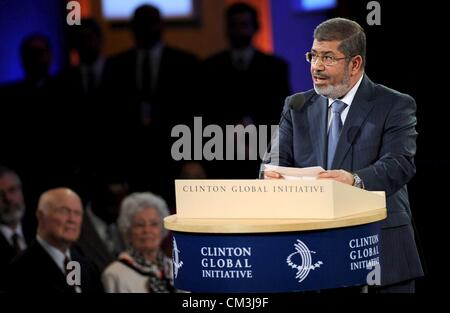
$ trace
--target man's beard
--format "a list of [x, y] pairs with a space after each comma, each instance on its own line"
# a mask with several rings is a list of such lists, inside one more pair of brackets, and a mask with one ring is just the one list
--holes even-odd
[[19, 223], [23, 217], [25, 212], [25, 206], [21, 205], [16, 205], [5, 210], [4, 208], [2, 212], [0, 212], [0, 223], [7, 225], [10, 225]]
[[331, 85], [320, 87], [315, 84], [314, 85], [314, 90], [315, 90], [317, 94], [333, 99], [337, 99], [340, 98], [345, 95], [348, 91], [348, 90], [350, 83], [350, 77], [348, 69], [346, 68], [344, 73], [344, 77], [343, 79], [339, 84], [335, 85]]

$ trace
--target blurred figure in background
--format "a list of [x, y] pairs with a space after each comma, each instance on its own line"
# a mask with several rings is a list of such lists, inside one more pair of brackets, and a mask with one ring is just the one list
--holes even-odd
[[46, 87], [49, 82], [50, 78], [49, 72], [52, 61], [52, 55], [48, 38], [44, 35], [40, 34], [32, 34], [24, 39], [21, 46], [21, 54], [22, 64], [25, 74], [24, 87], [29, 88], [29, 90], [38, 90]]
[[174, 292], [171, 260], [161, 251], [160, 246], [163, 239], [167, 232], [163, 227], [163, 219], [169, 214], [166, 203], [162, 198], [149, 192], [143, 193], [134, 193], [124, 199], [122, 203], [118, 223], [120, 229], [126, 239], [128, 250], [120, 255], [117, 261], [113, 263], [103, 272], [102, 279], [106, 291], [116, 293], [143, 293], [147, 292], [154, 293], [167, 293]]
[[[205, 60], [202, 67], [202, 84], [204, 88], [202, 104], [203, 111], [207, 118], [207, 124], [232, 125], [274, 125], [279, 123], [278, 113], [282, 106], [284, 99], [290, 94], [290, 88], [287, 62], [278, 57], [264, 53], [253, 46], [252, 41], [259, 28], [257, 11], [246, 3], [237, 3], [230, 6], [226, 11], [226, 22], [227, 36], [230, 48]], [[257, 177], [259, 164], [258, 160], [248, 160], [250, 150], [256, 151], [256, 147], [250, 147], [247, 140], [244, 156], [247, 160], [220, 162], [210, 174], [217, 178], [252, 178]], [[236, 143], [227, 142], [228, 146]], [[238, 151], [236, 144], [233, 151]], [[235, 153], [235, 159], [239, 158]]]
[[24, 38], [20, 47], [20, 53], [24, 75], [24, 79], [15, 83], [4, 86], [2, 92], [3, 94], [0, 118], [2, 131], [7, 134], [14, 134], [14, 137], [10, 136], [4, 136], [5, 144], [9, 145], [10, 149], [4, 153], [8, 161], [15, 160], [23, 160], [23, 155], [29, 148], [36, 145], [36, 139], [40, 139], [40, 136], [45, 134], [45, 130], [48, 129], [48, 123], [49, 119], [48, 114], [53, 108], [51, 99], [54, 85], [49, 73], [52, 61], [52, 54], [49, 40], [44, 34], [31, 34]]
[[96, 264], [101, 272], [111, 263], [116, 259], [120, 252], [125, 251], [125, 244], [121, 234], [116, 223], [119, 215], [120, 205], [122, 201], [128, 194], [129, 188], [127, 180], [124, 175], [112, 169], [109, 173], [99, 172], [92, 179], [94, 182], [89, 193], [89, 201], [86, 208], [80, 237], [77, 244], [83, 254], [91, 259]]
[[79, 26], [70, 28], [69, 33], [70, 47], [77, 53], [79, 64], [73, 64], [68, 73], [66, 73], [69, 77], [67, 83], [70, 84], [74, 92], [86, 96], [94, 94], [100, 86], [102, 82], [105, 59], [102, 53], [103, 41], [103, 33], [99, 24], [93, 19], [82, 19]]
[[[70, 129], [68, 121], [71, 112], [66, 109], [66, 99], [59, 99], [60, 91], [56, 79], [50, 75], [50, 71], [52, 63], [52, 54], [51, 43], [46, 35], [34, 33], [25, 37], [21, 44], [20, 53], [25, 76], [23, 80], [5, 87], [6, 93], [2, 99], [2, 103], [0, 115], [0, 130], [4, 136], [2, 136], [2, 159], [9, 164], [13, 165], [16, 170], [21, 173], [21, 179], [27, 187], [27, 193], [34, 202], [33, 208], [36, 204], [36, 200], [42, 192], [55, 186], [68, 185], [68, 181], [72, 175], [72, 157], [78, 151], [74, 147], [75, 142], [69, 140]], [[55, 133], [66, 135], [63, 140], [55, 140]]]
[[213, 119], [222, 124], [278, 124], [278, 113], [286, 96], [290, 93], [288, 70], [287, 62], [278, 57], [264, 53], [253, 46], [252, 41], [259, 28], [259, 22], [257, 12], [254, 8], [244, 3], [237, 3], [230, 6], [226, 11], [226, 24], [227, 36], [230, 47], [206, 60], [203, 65], [206, 99], [210, 101], [204, 103], [205, 111], [209, 112]]
[[[193, 55], [171, 47], [163, 42], [162, 38], [164, 29], [162, 19], [158, 9], [149, 5], [142, 5], [135, 10], [131, 23], [131, 28], [135, 43], [135, 47], [107, 60], [105, 67], [105, 74], [104, 89], [108, 96], [105, 105], [105, 117], [111, 121], [110, 136], [111, 154], [122, 161], [127, 159], [133, 167], [134, 174], [130, 178], [139, 190], [152, 190], [166, 197], [167, 188], [173, 188], [170, 152], [171, 137], [170, 132], [173, 125], [190, 118], [189, 112], [193, 101], [197, 60]], [[132, 157], [127, 151], [134, 151]]]
[[[94, 265], [71, 249], [72, 245], [79, 237], [83, 211], [81, 200], [77, 194], [68, 188], [58, 188], [49, 190], [42, 194], [39, 200], [37, 212], [38, 227], [36, 241], [32, 244], [17, 258], [13, 261], [8, 271], [8, 278], [7, 291], [24, 293], [31, 292], [52, 292], [61, 293], [98, 292], [102, 291], [99, 274]], [[72, 286], [67, 283], [66, 277], [69, 273], [66, 265], [72, 260], [80, 263], [81, 286]]]
[[63, 105], [62, 112], [60, 118], [65, 121], [65, 137], [70, 140], [77, 149], [72, 149], [67, 161], [72, 173], [78, 173], [81, 168], [89, 167], [94, 161], [92, 157], [101, 153], [103, 140], [109, 135], [107, 127], [108, 123], [107, 117], [102, 115], [106, 108], [102, 107], [104, 95], [101, 91], [105, 60], [102, 52], [104, 40], [102, 29], [94, 19], [81, 19], [81, 25], [67, 27], [68, 46], [70, 50], [71, 65], [60, 74], [57, 79], [59, 100]]
[[127, 102], [118, 104], [121, 112], [127, 114], [120, 117], [123, 123], [133, 126], [140, 125], [145, 127], [158, 126], [162, 123], [172, 121], [189, 105], [192, 93], [193, 77], [197, 61], [194, 56], [186, 52], [171, 47], [164, 43], [162, 38], [164, 27], [160, 13], [158, 9], [149, 5], [142, 5], [135, 10], [131, 23], [131, 28], [135, 42], [135, 47], [108, 60], [105, 71], [106, 87], [116, 95], [122, 96], [120, 100]]
[[[54, 81], [50, 76], [50, 69], [52, 62], [52, 54], [49, 40], [44, 34], [31, 34], [24, 38], [21, 44], [20, 52], [24, 76], [23, 80], [5, 87], [6, 94], [1, 107], [7, 109], [6, 116], [2, 116], [3, 121], [8, 125], [9, 130], [19, 135], [24, 129], [35, 128], [39, 131], [48, 126], [45, 124], [48, 120], [47, 113], [53, 109], [51, 99], [54, 88]], [[33, 140], [28, 140], [26, 144], [32, 144]], [[36, 128], [39, 124], [42, 128]], [[22, 138], [27, 140], [27, 137]]]

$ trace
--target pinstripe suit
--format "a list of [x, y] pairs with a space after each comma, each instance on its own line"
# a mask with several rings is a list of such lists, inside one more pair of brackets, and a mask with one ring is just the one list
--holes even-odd
[[[423, 271], [414, 238], [406, 183], [415, 175], [414, 157], [416, 152], [416, 105], [413, 98], [381, 85], [375, 84], [365, 75], [350, 108], [339, 139], [331, 169], [341, 169], [358, 174], [363, 180], [366, 190], [386, 191], [388, 215], [382, 226], [381, 267], [381, 284], [387, 285], [423, 276]], [[299, 96], [297, 93], [287, 98], [283, 111], [285, 118], [280, 126], [279, 155], [281, 166], [307, 167], [319, 165], [326, 168], [327, 160], [327, 98], [316, 94], [313, 89], [304, 93], [305, 103], [301, 109], [296, 111], [289, 109], [289, 103]]]

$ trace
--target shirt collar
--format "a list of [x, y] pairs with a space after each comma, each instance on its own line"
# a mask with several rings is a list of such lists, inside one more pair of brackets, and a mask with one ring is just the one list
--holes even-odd
[[[358, 81], [343, 98], [340, 99], [340, 101], [344, 102], [349, 107], [350, 107], [352, 103], [358, 89], [361, 83], [364, 76], [364, 73], [363, 73]], [[328, 107], [332, 106], [330, 105], [337, 99], [334, 99], [328, 98]]]
[[101, 74], [104, 67], [105, 62], [105, 58], [100, 56], [91, 64], [90, 65], [84, 64], [85, 63], [80, 64], [81, 71], [85, 72], [86, 74], [90, 67], [94, 72], [96, 74]]
[[71, 256], [70, 251], [68, 248], [65, 252], [65, 253], [61, 252], [60, 250], [53, 246], [43, 239], [38, 235], [37, 234], [36, 238], [38, 242], [50, 256], [63, 273], [65, 273], [64, 264], [64, 260], [66, 256], [71, 260]]
[[158, 58], [160, 57], [165, 46], [163, 42], [159, 42], [149, 49], [138, 49], [138, 54], [140, 58], [144, 58], [143, 57], [145, 53], [149, 53], [152, 59], [154, 58]]
[[10, 244], [12, 245], [12, 236], [15, 232], [20, 238], [24, 238], [23, 231], [21, 223], [20, 222], [15, 230], [14, 230], [10, 227], [6, 225], [2, 224], [0, 224], [0, 231], [9, 243]]

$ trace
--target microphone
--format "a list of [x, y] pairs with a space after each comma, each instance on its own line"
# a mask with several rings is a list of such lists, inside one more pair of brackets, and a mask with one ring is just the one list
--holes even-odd
[[279, 129], [282, 125], [285, 120], [287, 120], [286, 113], [287, 115], [290, 110], [295, 111], [300, 111], [308, 100], [313, 96], [311, 94], [306, 100], [304, 93], [297, 93], [286, 98], [285, 103], [287, 103], [289, 110], [283, 111], [277, 129], [274, 133], [265, 152], [263, 157], [261, 167], [260, 165], [259, 179], [264, 179], [264, 172], [263, 168], [264, 164], [266, 164], [270, 162], [269, 158], [269, 154], [271, 154], [271, 150], [274, 145], [275, 138], [278, 138]]

